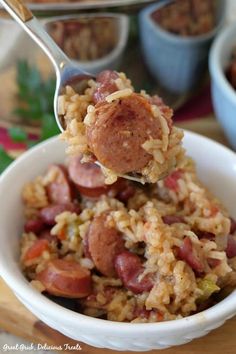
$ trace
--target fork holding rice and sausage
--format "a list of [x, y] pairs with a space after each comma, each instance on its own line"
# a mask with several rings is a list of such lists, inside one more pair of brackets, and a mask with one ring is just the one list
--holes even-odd
[[[109, 320], [127, 322], [155, 322], [175, 319], [191, 315], [211, 306], [236, 286], [236, 224], [222, 205], [198, 180], [194, 163], [186, 154], [181, 144], [183, 132], [172, 125], [173, 111], [157, 96], [150, 96], [144, 91], [136, 93], [130, 82], [122, 72], [106, 71], [99, 74], [96, 80], [90, 80], [82, 95], [69, 86], [59, 98], [58, 107], [66, 128], [61, 137], [68, 142], [68, 159], [65, 165], [54, 164], [24, 187], [22, 194], [25, 207], [25, 224], [21, 242], [21, 266], [26, 276], [37, 289], [54, 300], [83, 314]], [[125, 174], [130, 174], [132, 180], [121, 178]], [[144, 185], [136, 182], [136, 177], [143, 182], [149, 182]]]

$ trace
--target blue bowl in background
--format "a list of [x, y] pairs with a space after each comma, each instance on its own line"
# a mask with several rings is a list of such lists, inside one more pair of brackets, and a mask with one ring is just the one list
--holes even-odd
[[221, 28], [223, 24], [225, 16], [226, 1], [218, 0], [217, 9], [217, 23], [213, 30], [203, 35], [189, 37], [185, 37], [170, 33], [162, 28], [151, 18], [151, 14], [162, 7], [172, 2], [172, 0], [167, 0], [156, 4], [150, 5], [140, 12], [139, 18], [140, 32], [142, 51], [147, 65], [151, 73], [157, 80], [163, 86], [172, 92], [181, 94], [186, 92], [193, 88], [200, 79], [207, 68], [208, 55], [211, 44], [215, 36]]
[[212, 46], [210, 53], [209, 63], [211, 79], [211, 88], [214, 108], [216, 116], [224, 130], [233, 148], [236, 150], [236, 92], [226, 78], [225, 72], [229, 63], [233, 48], [236, 46], [236, 23], [226, 28], [222, 32], [215, 40]]

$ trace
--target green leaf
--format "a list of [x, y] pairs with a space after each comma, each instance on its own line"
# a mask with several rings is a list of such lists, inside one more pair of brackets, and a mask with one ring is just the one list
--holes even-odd
[[[44, 111], [42, 110], [42, 106], [40, 101], [40, 97], [41, 96], [37, 97], [29, 97], [28, 100], [28, 108], [32, 119], [37, 120], [41, 120], [42, 115]], [[40, 95], [40, 92], [39, 94]]]
[[[19, 102], [18, 107], [15, 108], [14, 113], [28, 122], [37, 120], [41, 125], [41, 133], [40, 140], [44, 140], [59, 133], [59, 131], [54, 116], [53, 107], [53, 103], [56, 84], [55, 77], [44, 80], [41, 75], [40, 72], [36, 67], [29, 65], [27, 61], [22, 60], [18, 62], [17, 69], [17, 76], [18, 94]], [[29, 148], [38, 142], [30, 141], [18, 131], [17, 132], [13, 131], [13, 136], [19, 139], [25, 138], [25, 142]]]
[[42, 79], [39, 70], [35, 67], [29, 67], [29, 75], [28, 79], [29, 89], [32, 91], [38, 90], [42, 84]]
[[44, 114], [42, 117], [42, 127], [41, 136], [41, 140], [44, 140], [56, 135], [60, 132], [56, 122], [55, 118], [53, 114]]
[[26, 94], [31, 92], [37, 89], [41, 86], [42, 82], [41, 76], [39, 71], [36, 67], [32, 66], [31, 68], [27, 61], [23, 60], [18, 61], [17, 70], [17, 82], [21, 91], [22, 94]]
[[12, 127], [8, 129], [8, 133], [12, 140], [16, 142], [26, 142], [28, 137], [27, 133], [21, 128], [16, 126], [17, 127]]
[[53, 114], [53, 101], [56, 83], [54, 78], [50, 78], [46, 80], [43, 79], [41, 75], [39, 70], [35, 67], [29, 65], [27, 61], [22, 60], [18, 62], [17, 69], [17, 80], [18, 90], [19, 106], [15, 109], [14, 113], [21, 117], [22, 119], [31, 120], [35, 120], [42, 121], [42, 117], [45, 113], [48, 114]]
[[13, 158], [8, 155], [4, 149], [2, 145], [0, 145], [0, 173], [2, 173], [5, 169], [5, 168], [9, 166], [12, 161], [13, 163]]
[[25, 87], [26, 78], [28, 77], [28, 65], [27, 61], [23, 60], [19, 60], [17, 64], [17, 80], [18, 86], [23, 87], [21, 88]]
[[23, 108], [17, 108], [13, 110], [13, 113], [17, 115], [22, 118], [30, 119], [30, 115], [29, 111]]

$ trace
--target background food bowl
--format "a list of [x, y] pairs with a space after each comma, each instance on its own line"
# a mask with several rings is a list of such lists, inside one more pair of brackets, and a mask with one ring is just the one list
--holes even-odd
[[57, 13], [63, 13], [68, 12], [72, 13], [79, 10], [80, 11], [95, 9], [114, 9], [121, 8], [126, 13], [130, 12], [131, 13], [143, 7], [147, 4], [157, 0], [85, 0], [87, 1], [81, 0], [75, 0], [71, 1], [66, 0], [62, 1], [52, 0], [27, 0], [28, 5], [34, 12], [39, 12], [39, 14], [46, 13], [54, 14]]
[[141, 40], [143, 54], [148, 67], [153, 76], [165, 87], [172, 92], [177, 93], [184, 93], [191, 89], [199, 80], [206, 69], [207, 65], [209, 48], [215, 36], [222, 26], [225, 15], [226, 1], [218, 0], [217, 11], [217, 24], [213, 30], [205, 34], [192, 37], [184, 37], [170, 33], [161, 28], [150, 16], [156, 10], [172, 2], [172, 0], [166, 0], [157, 4], [151, 5], [141, 11], [139, 19]]
[[15, 64], [16, 58], [19, 59], [30, 57], [31, 59], [35, 58], [32, 55], [32, 41], [16, 22], [10, 19], [0, 18], [0, 49], [1, 47], [0, 54], [0, 71], [3, 71], [9, 67]]
[[[65, 158], [65, 144], [56, 137], [38, 145], [17, 159], [2, 175], [0, 179], [0, 223], [1, 227], [0, 240], [0, 274], [19, 299], [30, 310], [40, 319], [50, 326], [73, 339], [84, 342], [97, 347], [102, 347], [117, 350], [126, 350], [141, 351], [155, 349], [159, 349], [188, 342], [195, 338], [205, 335], [211, 330], [223, 324], [225, 320], [233, 316], [236, 312], [236, 291], [215, 306], [198, 314], [178, 320], [156, 323], [135, 324], [114, 322], [93, 318], [73, 312], [56, 304], [32, 288], [21, 272], [19, 266], [19, 241], [24, 222], [23, 217], [23, 206], [21, 200], [21, 191], [24, 184], [45, 171], [50, 163], [57, 162], [63, 162]], [[210, 187], [211, 191], [221, 198], [233, 217], [236, 217], [236, 208], [235, 204], [236, 196], [235, 182], [236, 178], [236, 155], [226, 148], [208, 139], [186, 131], [184, 142], [188, 154], [196, 160], [199, 174], [203, 182]]]
[[83, 14], [74, 16], [63, 16], [53, 17], [43, 21], [44, 25], [49, 33], [68, 56], [74, 61], [81, 66], [81, 68], [90, 72], [96, 74], [106, 69], [114, 70], [118, 69], [122, 59], [127, 42], [129, 31], [129, 20], [128, 16], [122, 14], [102, 13], [91, 13], [87, 14]]
[[225, 29], [216, 39], [211, 49], [209, 62], [211, 78], [211, 88], [212, 92], [213, 104], [216, 115], [226, 134], [230, 142], [234, 149], [236, 149], [236, 92], [226, 78], [225, 73], [227, 67], [229, 63], [233, 48], [236, 47], [236, 24], [232, 24], [232, 25]]

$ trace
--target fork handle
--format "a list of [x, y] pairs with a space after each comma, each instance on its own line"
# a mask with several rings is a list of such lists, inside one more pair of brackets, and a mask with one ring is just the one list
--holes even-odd
[[27, 8], [21, 0], [5, 0], [5, 2], [16, 14], [24, 23], [32, 19], [33, 17], [33, 15], [31, 11]]

